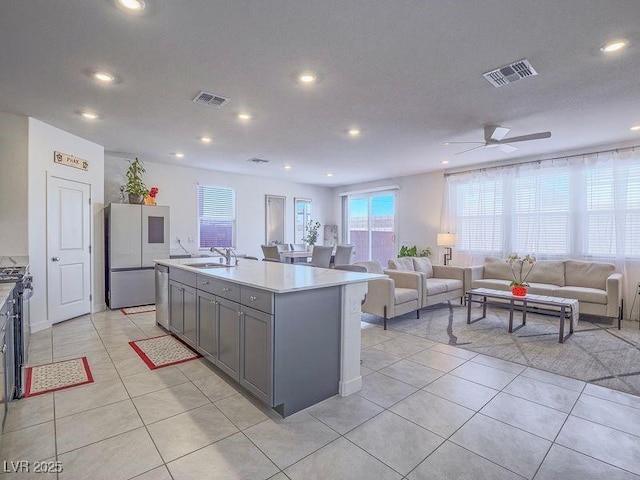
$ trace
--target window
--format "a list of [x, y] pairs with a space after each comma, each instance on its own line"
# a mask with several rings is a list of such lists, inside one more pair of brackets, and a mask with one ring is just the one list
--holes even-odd
[[501, 249], [503, 231], [502, 180], [483, 180], [478, 182], [459, 184], [456, 192], [457, 222], [457, 230], [459, 242], [458, 249], [477, 252], [497, 252]]
[[348, 196], [346, 203], [347, 208], [346, 223], [347, 243], [354, 244], [354, 261], [360, 261], [375, 260], [385, 266], [389, 258], [394, 258], [398, 252], [395, 243], [395, 234], [396, 196], [395, 192], [380, 192], [380, 193], [352, 196]]
[[445, 222], [447, 227], [458, 234], [458, 250], [467, 252], [471, 256], [479, 254], [502, 256], [512, 253], [524, 254], [532, 253], [543, 258], [601, 258], [609, 261], [613, 258], [640, 258], [640, 159], [637, 153], [621, 155], [616, 152], [604, 153], [579, 158], [546, 161], [450, 175], [447, 178], [447, 201]]
[[517, 177], [513, 183], [514, 189], [512, 195], [514, 206], [514, 214], [513, 237], [511, 241], [511, 250], [515, 252], [538, 252], [550, 256], [566, 256], [570, 251], [570, 196], [569, 171], [554, 171], [530, 172]]
[[207, 249], [213, 247], [232, 247], [235, 243], [235, 191], [230, 188], [198, 185], [198, 192], [199, 243], [200, 249]]

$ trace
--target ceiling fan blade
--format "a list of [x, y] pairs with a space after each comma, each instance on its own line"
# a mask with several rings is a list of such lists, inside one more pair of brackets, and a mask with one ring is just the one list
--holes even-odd
[[486, 146], [483, 144], [460, 152], [455, 153], [455, 155], [458, 155], [472, 151], [480, 148], [484, 148]]
[[485, 141], [493, 140], [494, 141], [499, 141], [505, 137], [511, 129], [499, 126], [492, 125], [490, 126], [485, 126], [484, 131]]
[[549, 138], [551, 137], [551, 132], [540, 132], [538, 133], [508, 138], [499, 141], [496, 143], [510, 143], [526, 141], [542, 139]]
[[518, 148], [514, 146], [507, 144], [500, 144], [497, 146], [500, 151], [507, 153], [511, 153], [517, 150]]

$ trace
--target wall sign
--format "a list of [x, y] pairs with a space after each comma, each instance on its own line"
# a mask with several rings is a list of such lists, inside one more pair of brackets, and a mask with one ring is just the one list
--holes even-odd
[[88, 161], [63, 153], [54, 150], [54, 162], [59, 164], [76, 168], [86, 171], [88, 171], [88, 167], [89, 165]]

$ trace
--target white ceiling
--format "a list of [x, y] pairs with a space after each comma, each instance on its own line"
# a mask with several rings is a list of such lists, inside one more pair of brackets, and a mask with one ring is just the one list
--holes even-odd
[[[0, 8], [0, 110], [31, 116], [101, 144], [108, 150], [148, 160], [271, 177], [321, 185], [341, 185], [440, 169], [445, 158], [454, 167], [632, 140], [640, 135], [629, 128], [640, 121], [640, 45], [638, 0], [320, 0], [147, 0], [143, 15], [130, 15], [116, 8], [112, 0], [2, 0]], [[489, 148], [455, 157], [462, 148], [441, 145], [446, 141], [481, 141], [486, 123], [510, 127], [512, 137], [550, 129], [553, 138], [518, 144], [520, 150], [508, 155]], [[499, 89], [484, 80], [481, 73], [523, 58], [529, 59], [540, 75]], [[221, 110], [194, 104], [190, 101], [201, 89], [230, 97], [230, 103]], [[122, 78], [118, 84], [102, 88], [85, 73], [98, 68], [107, 69]], [[629, 47], [618, 55], [604, 56], [598, 48], [613, 38], [629, 39]], [[307, 68], [318, 72], [322, 81], [312, 88], [303, 88], [295, 82], [296, 74]], [[104, 118], [90, 122], [76, 113], [83, 109], [95, 109]], [[245, 126], [234, 117], [241, 109], [250, 111], [255, 118]], [[361, 138], [349, 138], [345, 131], [353, 125], [362, 128]], [[268, 165], [248, 164], [251, 156], [272, 160]], [[212, 135], [214, 142], [206, 147], [197, 140], [203, 134]], [[185, 159], [178, 160], [170, 153], [184, 151]]]

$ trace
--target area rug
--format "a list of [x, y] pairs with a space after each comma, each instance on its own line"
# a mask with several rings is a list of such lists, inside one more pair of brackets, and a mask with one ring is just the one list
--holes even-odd
[[147, 339], [128, 342], [146, 364], [152, 370], [193, 360], [201, 356], [192, 350], [186, 345], [176, 338], [171, 335], [164, 335]]
[[81, 358], [28, 367], [26, 373], [26, 390], [25, 397], [29, 397], [69, 388], [94, 382], [86, 356]]
[[[507, 332], [508, 310], [497, 307], [488, 307], [486, 318], [470, 325], [466, 324], [467, 308], [453, 302], [439, 304], [421, 310], [421, 318], [417, 320], [412, 312], [389, 321], [388, 328], [497, 358], [633, 394], [640, 395], [640, 331], [636, 321], [623, 321], [623, 329], [617, 330], [617, 321], [600, 317], [582, 315], [574, 333], [562, 344], [558, 342], [558, 317], [532, 313], [527, 313], [527, 325], [513, 333]], [[377, 317], [363, 313], [362, 321], [379, 325], [383, 322]], [[472, 319], [480, 316], [481, 307], [472, 307]], [[520, 319], [519, 313], [514, 320], [517, 325]]]
[[155, 312], [156, 310], [156, 306], [154, 305], [148, 305], [144, 306], [132, 307], [122, 308], [121, 311], [124, 315], [129, 315], [143, 313]]

